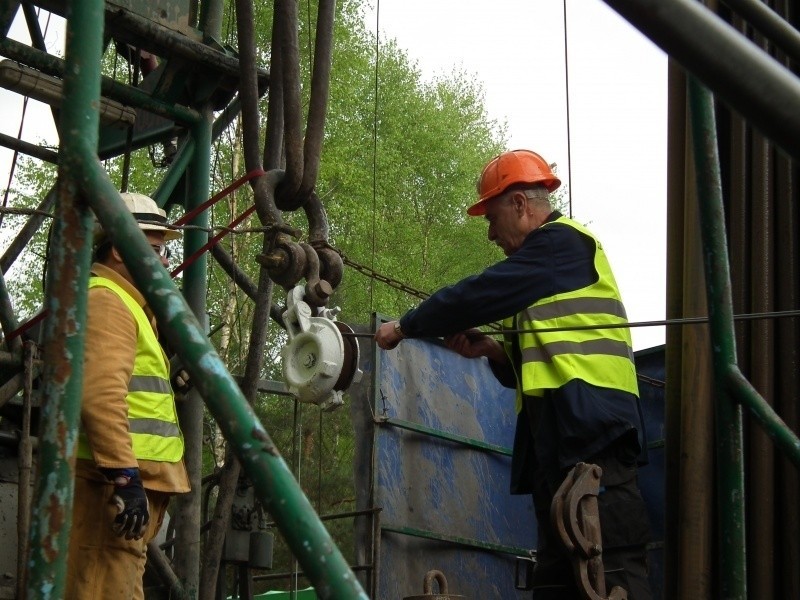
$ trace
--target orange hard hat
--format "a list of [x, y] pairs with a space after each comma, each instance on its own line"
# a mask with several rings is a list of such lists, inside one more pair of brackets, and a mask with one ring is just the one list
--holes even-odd
[[552, 171], [549, 164], [537, 153], [527, 150], [514, 150], [501, 153], [492, 159], [484, 168], [478, 181], [478, 186], [479, 201], [468, 208], [467, 213], [472, 216], [484, 215], [486, 211], [486, 202], [499, 195], [511, 186], [517, 184], [532, 184], [536, 183], [544, 185], [551, 193], [561, 185], [561, 181]]

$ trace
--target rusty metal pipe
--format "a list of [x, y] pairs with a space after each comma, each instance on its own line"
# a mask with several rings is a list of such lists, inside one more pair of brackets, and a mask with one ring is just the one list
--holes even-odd
[[254, 13], [252, 0], [235, 0], [238, 39], [240, 90], [243, 143], [243, 151], [245, 163], [245, 170], [249, 172], [262, 168], [259, 139], [260, 122], [259, 117], [256, 69], [255, 35], [254, 30]]
[[64, 100], [61, 112], [62, 145], [60, 152], [58, 194], [50, 253], [47, 288], [44, 352], [44, 367], [39, 438], [38, 467], [39, 476], [34, 496], [27, 562], [29, 570], [25, 597], [30, 598], [63, 598], [66, 584], [66, 553], [71, 529], [74, 469], [82, 390], [85, 328], [94, 215], [85, 201], [95, 182], [94, 177], [84, 177], [86, 164], [100, 166], [96, 156], [99, 126], [98, 102], [100, 97], [100, 61], [103, 33], [102, 0], [72, 0], [68, 5], [66, 63], [64, 79]]
[[278, 169], [282, 167], [284, 122], [283, 115], [283, 82], [282, 53], [280, 41], [280, 29], [281, 23], [278, 17], [276, 4], [276, 13], [273, 19], [271, 54], [271, 64], [272, 82], [269, 89], [266, 132], [264, 147], [263, 162], [266, 170]]
[[19, 463], [17, 528], [18, 535], [17, 598], [23, 598], [27, 571], [28, 537], [30, 526], [30, 514], [31, 502], [30, 485], [32, 477], [33, 457], [33, 442], [31, 434], [31, 413], [33, 386], [34, 361], [36, 350], [36, 345], [28, 340], [25, 344], [24, 353], [24, 371], [25, 377], [23, 391], [22, 424], [18, 449]]

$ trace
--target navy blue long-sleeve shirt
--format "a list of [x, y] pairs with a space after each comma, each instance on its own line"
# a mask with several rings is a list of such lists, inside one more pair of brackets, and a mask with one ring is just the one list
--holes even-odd
[[[567, 225], [555, 224], [541, 227], [528, 234], [519, 250], [504, 260], [489, 267], [480, 274], [468, 277], [451, 286], [439, 290], [400, 319], [401, 329], [407, 337], [433, 337], [449, 335], [474, 327], [498, 321], [516, 314], [530, 306], [539, 299], [585, 287], [595, 282], [598, 276], [594, 267], [594, 241]], [[549, 223], [562, 216], [555, 210], [544, 222]]]
[[[435, 293], [400, 318], [401, 329], [407, 337], [433, 337], [444, 336], [508, 318], [527, 308], [540, 299], [586, 287], [597, 281], [598, 275], [594, 266], [595, 241], [574, 228], [560, 223], [552, 223], [562, 215], [555, 210], [546, 220], [550, 225], [538, 228], [528, 234], [519, 249], [504, 260]], [[644, 462], [644, 430], [638, 397], [625, 392], [594, 386], [580, 380], [575, 380], [558, 390], [554, 390], [541, 413], [541, 420], [536, 434], [536, 452], [540, 461], [555, 461], [562, 467], [567, 468], [602, 451], [619, 438], [630, 439], [630, 450], [635, 457], [641, 450], [640, 462]], [[516, 379], [511, 368], [503, 369], [493, 364], [493, 370], [499, 381], [507, 387], [514, 387]], [[519, 493], [527, 490], [528, 484], [517, 482], [514, 486]], [[516, 347], [514, 361], [519, 372], [519, 351]]]

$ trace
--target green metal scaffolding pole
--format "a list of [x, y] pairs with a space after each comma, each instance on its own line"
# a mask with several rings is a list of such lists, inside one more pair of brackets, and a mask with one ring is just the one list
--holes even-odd
[[727, 383], [730, 365], [736, 365], [736, 356], [730, 275], [727, 249], [725, 223], [713, 99], [713, 95], [692, 77], [687, 78], [690, 111], [691, 135], [696, 173], [697, 196], [699, 202], [707, 296], [710, 318], [711, 341], [715, 382], [715, 428], [717, 440], [717, 501], [719, 529], [719, 597], [729, 600], [746, 600], [746, 548], [744, 502], [744, 480], [741, 409], [729, 392]]
[[741, 406], [747, 407], [758, 423], [795, 465], [800, 467], [800, 440], [744, 376], [737, 364], [731, 286], [713, 99], [713, 95], [692, 77], [688, 78], [688, 92], [691, 116], [692, 136], [700, 211], [716, 390], [715, 416], [717, 441], [717, 475], [719, 520], [720, 598], [746, 600], [747, 573], [744, 498], [744, 468]]
[[26, 587], [26, 598], [59, 600], [65, 597], [66, 561], [72, 518], [73, 481], [82, 387], [86, 313], [91, 254], [93, 218], [84, 197], [92, 188], [80, 177], [82, 164], [89, 160], [99, 165], [95, 155], [87, 156], [85, 148], [95, 149], [98, 142], [100, 79], [103, 3], [79, 0], [71, 3], [71, 18], [67, 24], [66, 66], [64, 84], [65, 97], [61, 119], [62, 146], [59, 159], [59, 178], [49, 266], [46, 305], [50, 316], [45, 320], [44, 366], [37, 485], [34, 493], [27, 565], [29, 569]]

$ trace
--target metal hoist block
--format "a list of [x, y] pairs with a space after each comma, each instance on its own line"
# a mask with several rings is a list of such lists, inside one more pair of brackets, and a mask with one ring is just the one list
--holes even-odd
[[281, 352], [283, 363], [282, 371], [289, 392], [300, 401], [319, 405], [322, 410], [329, 411], [343, 405], [343, 392], [362, 372], [357, 369], [358, 359], [358, 346], [353, 338], [345, 342], [342, 331], [350, 331], [347, 326], [335, 321], [335, 315], [339, 312], [338, 308], [321, 308], [315, 317], [312, 307], [303, 300], [304, 288], [299, 284], [287, 294], [287, 308], [283, 315], [289, 339]]

